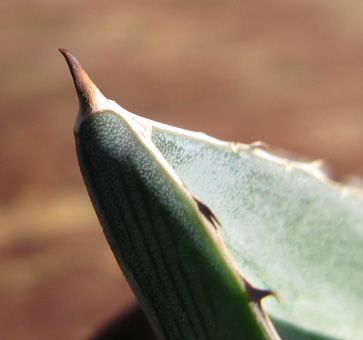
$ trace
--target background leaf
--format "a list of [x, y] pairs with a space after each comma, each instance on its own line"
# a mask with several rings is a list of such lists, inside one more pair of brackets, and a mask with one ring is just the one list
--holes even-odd
[[[248, 280], [256, 286], [273, 289], [281, 299], [279, 304], [273, 297], [262, 303], [268, 313], [285, 324], [310, 332], [322, 334], [323, 338], [334, 337], [345, 339], [359, 339], [363, 333], [363, 269], [363, 210], [362, 193], [331, 182], [325, 178], [314, 163], [308, 164], [292, 162], [272, 156], [257, 148], [248, 145], [224, 143], [199, 134], [192, 134], [178, 130], [171, 131], [159, 124], [153, 131], [153, 140], [191, 191], [211, 208], [222, 223], [221, 235]], [[281, 332], [291, 339], [296, 339], [297, 333], [281, 325]]]

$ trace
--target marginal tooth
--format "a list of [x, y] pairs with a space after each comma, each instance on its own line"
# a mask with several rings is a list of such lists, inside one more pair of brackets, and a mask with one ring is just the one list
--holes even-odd
[[211, 210], [210, 208], [193, 196], [193, 198], [197, 204], [200, 211], [213, 225], [216, 229], [216, 224], [220, 226], [221, 228], [221, 224], [220, 222]]
[[279, 296], [273, 291], [269, 289], [261, 289], [253, 287], [251, 284], [246, 281], [245, 282], [245, 287], [250, 300], [252, 302], [260, 303], [262, 299], [270, 295], [274, 295], [278, 300], [280, 300]]
[[250, 144], [249, 145], [250, 150], [259, 149], [270, 149], [270, 146], [266, 143], [262, 141], [258, 141], [254, 142]]

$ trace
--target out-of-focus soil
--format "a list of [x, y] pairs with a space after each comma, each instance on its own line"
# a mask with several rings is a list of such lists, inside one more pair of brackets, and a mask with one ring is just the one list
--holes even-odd
[[83, 339], [117, 311], [126, 309], [134, 299], [109, 250], [89, 201], [80, 176], [74, 150], [72, 129], [77, 109], [77, 102], [70, 76], [65, 63], [57, 48], [67, 48], [76, 55], [103, 93], [133, 112], [161, 122], [207, 133], [219, 138], [249, 143], [258, 140], [305, 155], [310, 159], [325, 158], [332, 166], [332, 175], [340, 180], [363, 174], [363, 95], [362, 91], [363, 57], [363, 6], [360, 0], [230, 1], [206, 1], [200, 0], [179, 2], [148, 0], [87, 2], [58, 0], [33, 2], [4, 0], [1, 5], [0, 42], [1, 115], [0, 134], [0, 340]]

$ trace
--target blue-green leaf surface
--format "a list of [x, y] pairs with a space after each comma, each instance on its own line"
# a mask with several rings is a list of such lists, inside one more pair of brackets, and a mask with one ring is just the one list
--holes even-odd
[[[309, 164], [293, 162], [275, 157], [253, 146], [220, 142], [203, 135], [175, 130], [159, 125], [154, 128], [153, 140], [187, 186], [211, 208], [223, 225], [221, 232], [224, 241], [247, 279], [256, 286], [273, 289], [280, 297], [280, 301], [270, 297], [263, 302], [266, 311], [273, 317], [301, 330], [326, 337], [345, 339], [361, 339], [363, 332], [363, 205], [361, 192], [334, 183], [325, 178], [314, 163]], [[291, 329], [287, 334], [294, 334]]]

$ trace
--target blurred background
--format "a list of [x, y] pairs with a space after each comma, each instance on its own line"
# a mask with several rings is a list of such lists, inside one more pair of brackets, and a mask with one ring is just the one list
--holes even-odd
[[108, 247], [90, 203], [79, 172], [74, 146], [73, 125], [79, 107], [69, 71], [57, 48], [67, 48], [74, 54], [103, 93], [130, 111], [160, 122], [207, 133], [218, 138], [249, 143], [258, 140], [305, 156], [309, 159], [324, 158], [331, 166], [331, 174], [337, 181], [354, 180], [363, 175], [363, 6], [361, 0], [325, 0], [163, 1], [152, 0], [112, 1], [58, 0], [44, 1], [2, 0], [1, 5], [0, 40], [1, 44], [0, 63], [1, 87], [0, 162], [0, 340], [85, 339], [117, 312], [124, 311], [135, 301]]

